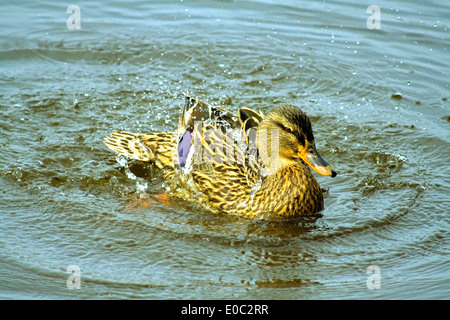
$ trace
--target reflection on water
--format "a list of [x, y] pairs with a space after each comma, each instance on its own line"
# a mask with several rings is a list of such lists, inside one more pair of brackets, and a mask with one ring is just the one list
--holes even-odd
[[[449, 149], [448, 54], [448, 5], [441, 2], [380, 2], [381, 30], [366, 29], [367, 4], [287, 1], [282, 5], [268, 1], [213, 2], [189, 1], [138, 1], [108, 4], [81, 1], [81, 30], [67, 30], [67, 5], [44, 2], [2, 3], [0, 22], [3, 32], [0, 38], [0, 180], [1, 188], [0, 295], [4, 298], [160, 299], [230, 299], [431, 298], [445, 299], [450, 296], [448, 253]], [[318, 151], [341, 173], [332, 180], [315, 175], [325, 190], [325, 209], [319, 217], [272, 221], [254, 220], [211, 214], [191, 203], [169, 196], [159, 171], [135, 162], [122, 167], [101, 141], [112, 129], [145, 132], [174, 130], [187, 91], [211, 104], [223, 105], [232, 110], [245, 107], [267, 111], [281, 102], [299, 105], [312, 119]], [[66, 285], [69, 265], [81, 267], [81, 290], [69, 290]], [[368, 266], [377, 265], [381, 272], [381, 289], [369, 290], [366, 285]]]

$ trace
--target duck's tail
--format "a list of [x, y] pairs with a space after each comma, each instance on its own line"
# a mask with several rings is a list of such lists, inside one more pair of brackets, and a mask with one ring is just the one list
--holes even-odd
[[139, 134], [122, 131], [115, 131], [105, 137], [104, 142], [108, 148], [131, 159], [147, 162], [155, 162], [158, 166], [163, 167], [168, 166], [173, 167], [174, 163], [174, 157], [176, 154], [176, 134], [171, 132], [158, 132], [150, 134]]
[[114, 131], [109, 135], [105, 137], [104, 142], [107, 147], [112, 150], [131, 159], [148, 162], [153, 162], [155, 159], [155, 155], [152, 149], [153, 144], [147, 135], [139, 134], [132, 133], [123, 131]]

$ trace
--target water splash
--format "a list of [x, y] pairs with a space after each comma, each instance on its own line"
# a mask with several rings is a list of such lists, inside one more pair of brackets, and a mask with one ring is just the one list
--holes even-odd
[[148, 182], [143, 178], [138, 177], [130, 170], [129, 163], [128, 159], [124, 156], [120, 154], [116, 156], [116, 160], [120, 166], [124, 167], [127, 178], [131, 179], [136, 181], [136, 191], [141, 192], [145, 192], [148, 188]]

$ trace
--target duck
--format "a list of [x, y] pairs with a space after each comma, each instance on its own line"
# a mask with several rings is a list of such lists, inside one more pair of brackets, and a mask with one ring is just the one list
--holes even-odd
[[177, 190], [180, 197], [198, 203], [204, 208], [213, 212], [252, 218], [313, 216], [324, 210], [324, 191], [314, 177], [313, 172], [334, 178], [337, 174], [334, 168], [317, 151], [310, 119], [299, 107], [288, 104], [276, 106], [266, 114], [244, 107], [239, 109], [235, 113], [221, 106], [215, 106], [205, 103], [187, 94], [177, 128], [171, 132], [133, 133], [126, 131], [114, 131], [104, 138], [104, 143], [109, 149], [130, 160], [152, 164], [162, 171], [164, 180], [172, 182], [173, 190]]

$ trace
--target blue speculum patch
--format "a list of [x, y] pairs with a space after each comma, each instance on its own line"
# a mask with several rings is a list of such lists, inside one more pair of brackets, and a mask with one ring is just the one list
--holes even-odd
[[178, 157], [179, 163], [181, 167], [184, 167], [186, 163], [186, 159], [189, 152], [189, 150], [191, 146], [192, 135], [190, 131], [188, 130], [187, 129], [181, 137], [178, 143]]

